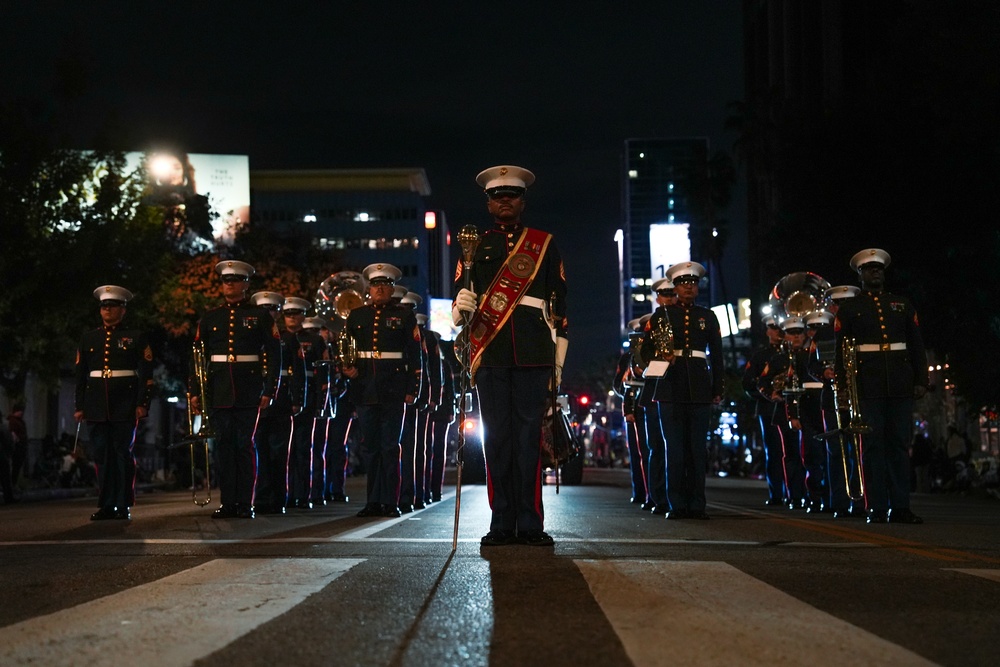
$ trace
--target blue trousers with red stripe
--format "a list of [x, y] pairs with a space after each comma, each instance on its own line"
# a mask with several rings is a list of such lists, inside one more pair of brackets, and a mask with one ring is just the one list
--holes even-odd
[[523, 532], [543, 530], [544, 514], [542, 505], [541, 430], [552, 373], [551, 367], [480, 367], [476, 379], [484, 430], [484, 449], [486, 461], [488, 490], [492, 512], [491, 529]]
[[257, 457], [254, 439], [258, 412], [258, 408], [216, 408], [209, 411], [211, 429], [216, 433], [215, 448], [216, 467], [222, 505], [229, 506], [239, 503], [248, 506], [253, 504], [257, 469]]

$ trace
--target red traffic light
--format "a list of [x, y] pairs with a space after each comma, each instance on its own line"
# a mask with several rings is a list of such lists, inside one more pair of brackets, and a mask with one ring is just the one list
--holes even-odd
[[588, 396], [584, 395], [579, 397], [579, 402], [581, 406], [585, 406], [589, 405], [590, 400]]

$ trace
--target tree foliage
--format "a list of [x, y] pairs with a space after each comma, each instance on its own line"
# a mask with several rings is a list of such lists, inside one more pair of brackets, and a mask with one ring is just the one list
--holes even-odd
[[[125, 285], [137, 295], [137, 303], [152, 293], [162, 262], [164, 246], [160, 217], [141, 205], [142, 179], [126, 172], [123, 154], [44, 149], [36, 145], [6, 145], [0, 153], [0, 219], [3, 225], [4, 248], [0, 253], [0, 281], [5, 287], [0, 298], [0, 366], [4, 385], [10, 395], [20, 396], [27, 373], [32, 372], [49, 383], [58, 376], [61, 362], [71, 358], [81, 331], [96, 324], [92, 291], [98, 286], [111, 283]], [[149, 322], [151, 308], [130, 308], [129, 319]]]

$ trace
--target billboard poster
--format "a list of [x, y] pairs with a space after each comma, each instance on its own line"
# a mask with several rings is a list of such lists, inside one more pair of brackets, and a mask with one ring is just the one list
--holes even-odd
[[690, 254], [691, 248], [687, 223], [665, 223], [663, 224], [651, 224], [649, 228], [650, 266], [650, 277], [654, 281], [664, 277], [666, 269], [676, 263], [690, 261]]
[[129, 170], [139, 169], [145, 157], [151, 200], [161, 206], [192, 208], [207, 205], [212, 238], [216, 243], [231, 244], [237, 230], [249, 222], [250, 194], [249, 159], [247, 155], [231, 155], [186, 153], [178, 151], [159, 150], [155, 151], [126, 153], [126, 159]]

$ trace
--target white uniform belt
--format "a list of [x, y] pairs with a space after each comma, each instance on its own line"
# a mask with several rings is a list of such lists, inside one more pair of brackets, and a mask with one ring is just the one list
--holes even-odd
[[[284, 369], [280, 371], [280, 377], [287, 377], [292, 375], [292, 373]], [[314, 371], [308, 370], [305, 373], [305, 377], [314, 377]]]
[[537, 308], [542, 310], [546, 310], [546, 303], [542, 299], [534, 297], [526, 296], [522, 296], [519, 300], [517, 305], [522, 305]]
[[104, 370], [96, 370], [89, 373], [90, 377], [100, 378], [101, 377], [107, 378], [128, 377], [138, 376], [135, 370], [114, 370], [106, 369]]
[[385, 359], [402, 359], [404, 355], [400, 352], [384, 352], [375, 350], [377, 351], [356, 351], [356, 357], [360, 358]]
[[213, 362], [226, 363], [249, 362], [256, 362], [260, 360], [259, 355], [217, 355], [210, 355], [210, 361]]
[[805, 389], [822, 389], [824, 386], [822, 382], [804, 382], [801, 386]]
[[877, 344], [857, 344], [857, 352], [867, 352], [894, 351], [906, 350], [907, 348], [905, 342], [895, 342], [897, 343]]
[[629, 386], [635, 387], [639, 387], [644, 386], [644, 382], [642, 381], [630, 380], [624, 382], [624, 385]]
[[692, 357], [704, 359], [707, 359], [707, 354], [702, 351], [694, 350], [674, 349], [674, 356], [685, 357]]

